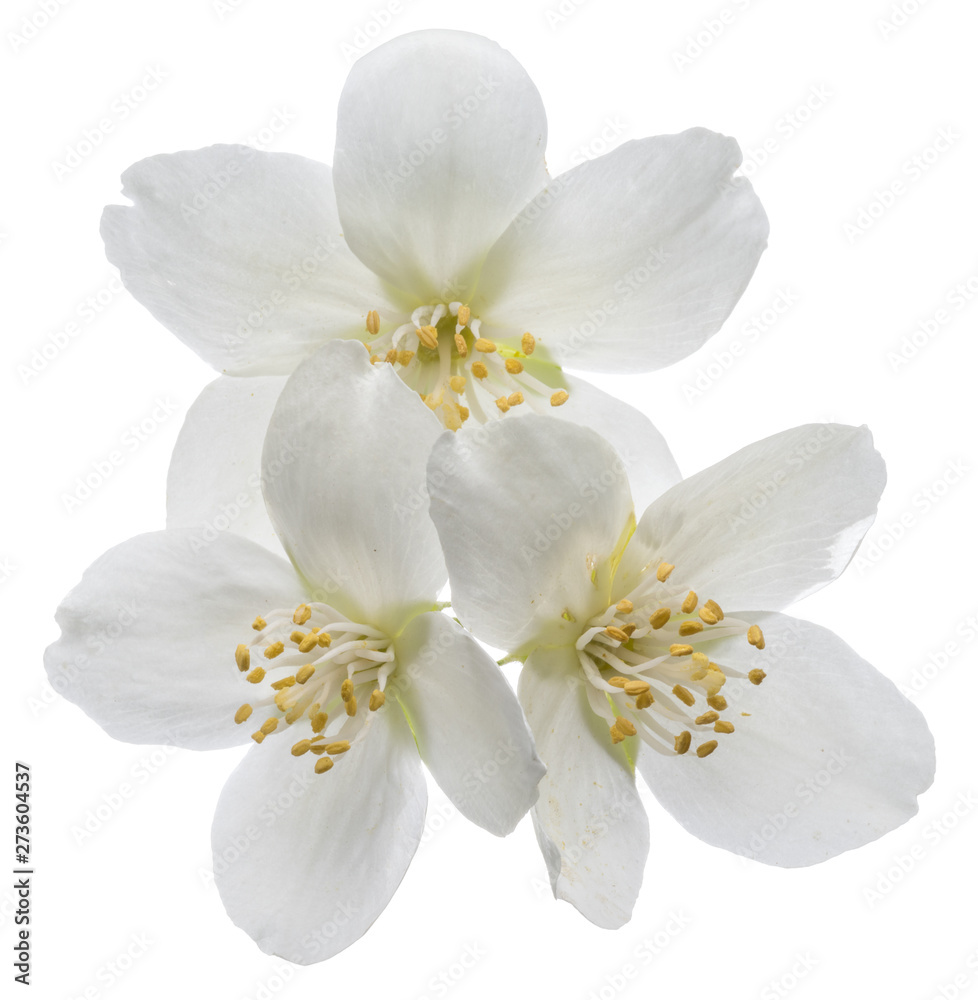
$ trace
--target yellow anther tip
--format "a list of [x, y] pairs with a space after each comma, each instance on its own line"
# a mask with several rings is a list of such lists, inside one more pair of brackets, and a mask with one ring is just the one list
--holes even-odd
[[315, 773], [318, 774], [324, 773], [333, 767], [333, 760], [329, 757], [321, 757], [316, 762], [314, 769]]
[[666, 562], [661, 562], [656, 571], [656, 577], [659, 582], [665, 582], [675, 568], [674, 564], [670, 564]]
[[719, 743], [715, 740], [711, 740], [700, 745], [696, 750], [696, 755], [701, 758], [708, 757], [717, 747]]
[[551, 395], [550, 402], [553, 407], [561, 406], [568, 400], [569, 394], [563, 390], [559, 390]]

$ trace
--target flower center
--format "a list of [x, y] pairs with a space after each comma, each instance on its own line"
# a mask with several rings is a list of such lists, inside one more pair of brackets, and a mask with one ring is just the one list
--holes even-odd
[[[736, 727], [722, 715], [729, 709], [727, 698], [721, 692], [730, 677], [759, 686], [766, 675], [759, 667], [745, 673], [712, 661], [707, 653], [696, 648], [699, 643], [742, 634], [755, 649], [764, 650], [764, 637], [759, 626], [726, 617], [714, 600], [701, 601], [695, 591], [674, 587], [667, 582], [675, 566], [664, 562], [630, 594], [592, 620], [576, 644], [592, 710], [610, 723], [610, 736], [614, 744], [637, 734], [649, 747], [668, 756], [688, 753], [695, 733], [731, 734]], [[706, 757], [718, 747], [717, 739], [700, 741], [694, 753], [699, 757]]]
[[382, 333], [379, 315], [375, 309], [368, 314], [366, 327], [368, 338], [365, 342], [373, 363], [388, 363], [395, 366], [403, 380], [417, 392], [448, 429], [457, 430], [471, 416], [481, 423], [500, 417], [514, 407], [526, 404], [539, 412], [566, 402], [569, 393], [562, 389], [555, 390], [526, 370], [525, 363], [535, 350], [536, 342], [529, 332], [523, 334], [518, 346], [495, 342], [480, 335], [480, 320], [472, 316], [469, 307], [459, 302], [418, 307], [412, 314], [410, 322]]
[[259, 687], [259, 697], [239, 707], [234, 720], [241, 725], [257, 711], [265, 719], [251, 737], [259, 744], [269, 735], [297, 726], [304, 731], [302, 738], [292, 746], [292, 755], [316, 754], [315, 773], [322, 773], [334, 766], [334, 757], [343, 754], [368, 733], [372, 713], [384, 705], [386, 681], [396, 666], [390, 637], [371, 626], [350, 622], [338, 611], [322, 603], [302, 604], [294, 610], [275, 610], [266, 619], [259, 614], [251, 626], [257, 634], [248, 642], [237, 645], [235, 662], [247, 681]]

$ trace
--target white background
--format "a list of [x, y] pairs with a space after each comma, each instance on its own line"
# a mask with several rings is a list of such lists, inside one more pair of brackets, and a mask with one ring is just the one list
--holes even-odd
[[[40, 997], [389, 997], [753, 997], [978, 996], [978, 927], [966, 916], [978, 890], [973, 723], [978, 599], [973, 588], [975, 477], [974, 339], [978, 289], [974, 41], [978, 12], [967, 0], [905, 1], [906, 18], [887, 0], [647, 3], [629, 0], [490, 3], [402, 0], [384, 28], [370, 22], [384, 0], [333, 5], [306, 0], [206, 0], [73, 0], [23, 45], [13, 38], [42, 4], [7, 0], [0, 20], [4, 140], [0, 256], [4, 277], [3, 425], [6, 443], [0, 557], [6, 628], [5, 760], [26, 759], [34, 775], [34, 981]], [[770, 246], [731, 321], [699, 353], [663, 372], [600, 382], [642, 408], [663, 430], [688, 473], [755, 439], [796, 424], [823, 419], [870, 424], [890, 472], [878, 520], [845, 577], [794, 611], [832, 628], [899, 685], [911, 685], [938, 741], [938, 775], [914, 819], [882, 840], [810, 870], [769, 869], [707, 846], [687, 835], [645, 792], [654, 843], [633, 922], [615, 933], [596, 929], [551, 894], [528, 820], [502, 841], [459, 818], [432, 784], [427, 836], [395, 899], [363, 939], [327, 964], [300, 969], [264, 955], [227, 918], [207, 876], [212, 805], [241, 751], [200, 754], [118, 744], [46, 685], [41, 649], [56, 638], [53, 609], [88, 564], [111, 544], [164, 524], [164, 472], [184, 412], [213, 373], [126, 294], [114, 294], [97, 227], [103, 204], [119, 200], [120, 171], [146, 155], [254, 137], [283, 109], [293, 117], [268, 147], [331, 160], [336, 102], [355, 45], [430, 26], [467, 28], [499, 40], [528, 68], [549, 109], [551, 173], [627, 139], [703, 125], [736, 136], [772, 223]], [[69, 513], [62, 497], [146, 417], [151, 431], [86, 502]], [[113, 124], [97, 148], [60, 179], [53, 166], [104, 116]], [[79, 331], [29, 379], [21, 369], [73, 320]], [[115, 110], [152, 68], [164, 81], [124, 116]], [[5, 979], [10, 975], [10, 883], [0, 889]], [[907, 363], [896, 365], [891, 354], [944, 309]], [[158, 399], [176, 408], [152, 427]], [[133, 794], [108, 811], [125, 784]]]

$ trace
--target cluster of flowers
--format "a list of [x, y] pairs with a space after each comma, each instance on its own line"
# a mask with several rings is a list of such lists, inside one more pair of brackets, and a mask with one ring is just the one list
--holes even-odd
[[[224, 787], [212, 831], [216, 857], [247, 841], [216, 878], [228, 914], [266, 951], [303, 964], [327, 958], [359, 938], [390, 900], [422, 836], [427, 794], [421, 761], [462, 815], [503, 836], [529, 811], [555, 892], [597, 925], [617, 928], [631, 917], [649, 847], [648, 821], [635, 791], [635, 768], [674, 818], [704, 841], [773, 865], [809, 865], [872, 840], [911, 817], [934, 772], [932, 739], [917, 709], [833, 633], [780, 612], [841, 574], [873, 518], [885, 476], [866, 428], [819, 424], [783, 431], [683, 480], [663, 439], [643, 415], [561, 369], [631, 372], [663, 367], [695, 350], [721, 326], [746, 286], [767, 240], [767, 219], [749, 183], [737, 176], [737, 143], [703, 129], [629, 142], [552, 180], [543, 161], [547, 126], [539, 95], [518, 62], [492, 42], [471, 34], [428, 30], [394, 39], [356, 62], [340, 100], [334, 168], [293, 156], [225, 145], [142, 160], [123, 176], [131, 206], [106, 209], [102, 236], [128, 290], [165, 325], [223, 373], [191, 408], [171, 460], [167, 529], [126, 541], [97, 560], [57, 611], [62, 634], [45, 656], [56, 684], [117, 739], [204, 749], [254, 744]], [[759, 832], [830, 761], [834, 780], [772, 836]], [[93, 658], [84, 640], [134, 599], [141, 610], [124, 634]], [[263, 802], [287, 785], [295, 800], [267, 835], [248, 841]], [[480, 640], [522, 663], [518, 697]], [[350, 916], [328, 941], [307, 934], [343, 907]], [[765, 500], [748, 522], [737, 514], [761, 483]], [[236, 512], [202, 542], [199, 529], [232, 504]], [[247, 502], [259, 475], [264, 506]], [[438, 602], [447, 581], [455, 618]]]

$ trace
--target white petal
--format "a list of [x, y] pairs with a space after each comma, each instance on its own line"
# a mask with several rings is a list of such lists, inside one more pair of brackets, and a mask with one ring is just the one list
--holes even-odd
[[292, 566], [256, 544], [229, 534], [201, 546], [188, 533], [168, 531], [137, 536], [106, 552], [87, 571], [59, 607], [56, 618], [63, 635], [45, 651], [45, 665], [53, 688], [82, 708], [114, 738], [134, 743], [160, 743], [198, 749], [229, 747], [247, 741], [252, 727], [233, 723], [234, 712], [255, 693], [235, 666], [236, 645], [248, 642], [255, 615], [302, 602], [303, 590]]
[[266, 513], [261, 490], [261, 456], [264, 439], [274, 406], [286, 382], [286, 376], [261, 376], [246, 378], [222, 376], [207, 385], [188, 411], [173, 451], [167, 479], [167, 527], [175, 529], [186, 529], [202, 542], [210, 542], [225, 530], [249, 538], [277, 553], [283, 551]]
[[363, 332], [368, 310], [395, 313], [374, 274], [361, 264], [344, 242], [336, 211], [329, 166], [292, 154], [261, 152], [246, 146], [217, 145], [198, 150], [154, 156], [133, 164], [123, 175], [123, 193], [135, 203], [131, 207], [107, 206], [101, 228], [109, 261], [119, 267], [125, 286], [157, 319], [217, 369], [234, 374], [287, 374], [327, 338], [356, 336]]
[[585, 427], [547, 417], [528, 414], [444, 434], [433, 450], [427, 473], [431, 515], [437, 527], [450, 575], [453, 607], [462, 622], [480, 639], [513, 653], [530, 643], [572, 643], [581, 632], [581, 623], [608, 606], [607, 581], [601, 570], [619, 546], [634, 514], [623, 460], [603, 438]]
[[538, 757], [517, 698], [496, 663], [482, 647], [452, 619], [442, 613], [429, 613], [415, 618], [396, 641], [397, 671], [386, 691], [396, 693], [412, 726], [421, 756], [437, 783], [463, 815], [498, 836], [509, 834], [537, 799], [537, 785], [546, 770]]
[[375, 712], [363, 740], [337, 759], [332, 770], [316, 776], [313, 755], [291, 756], [289, 735], [273, 736], [251, 750], [226, 783], [217, 806], [212, 833], [216, 883], [229, 917], [256, 941], [263, 951], [303, 965], [326, 960], [359, 939], [383, 911], [402, 879], [418, 845], [423, 829], [427, 796], [426, 785], [411, 734], [397, 705]]
[[679, 134], [632, 141], [557, 178], [527, 206], [494, 247], [486, 261], [473, 309], [489, 324], [532, 332], [557, 361], [567, 367], [612, 372], [651, 370], [666, 366], [693, 352], [721, 327], [748, 283], [766, 243], [769, 223], [747, 180], [731, 178], [742, 157], [735, 141], [700, 128]]
[[284, 388], [271, 420], [263, 452], [263, 489], [269, 514], [287, 553], [321, 599], [359, 620], [396, 633], [411, 614], [431, 609], [447, 576], [436, 533], [426, 513], [425, 466], [430, 449], [443, 428], [436, 417], [386, 364], [371, 365], [361, 343], [332, 341], [297, 369]]
[[760, 686], [730, 681], [724, 688], [736, 732], [719, 736], [719, 748], [702, 760], [691, 754], [676, 758], [640, 753], [638, 767], [655, 795], [687, 830], [709, 843], [762, 862], [787, 867], [811, 865], [872, 841], [905, 822], [917, 812], [917, 797], [932, 783], [935, 765], [933, 740], [921, 713], [889, 681], [829, 630], [779, 614], [744, 614], [764, 629], [765, 651], [755, 652], [742, 638], [719, 641], [710, 651], [710, 658], [745, 671], [760, 666], [768, 675]]
[[649, 504], [683, 478], [664, 438], [645, 414], [585, 381], [565, 373], [562, 377], [569, 392], [568, 400], [559, 407], [552, 408], [551, 415], [592, 429], [611, 443], [623, 460], [636, 511], [644, 511]]
[[571, 903], [589, 920], [601, 927], [616, 928], [628, 921], [640, 889], [649, 846], [648, 820], [636, 790], [633, 773], [622, 745], [612, 745], [606, 724], [590, 710], [573, 649], [538, 649], [528, 659], [519, 679], [519, 694], [538, 748], [549, 770], [540, 783], [540, 799], [532, 811], [537, 837], [549, 870], [555, 896]]
[[645, 512], [626, 555], [628, 563], [639, 557], [676, 564], [676, 578], [725, 607], [756, 607], [778, 611], [827, 584], [843, 571], [874, 517], [885, 479], [885, 468], [867, 428], [824, 423], [791, 429], [750, 445], [670, 489]]
[[546, 120], [540, 96], [522, 67], [508, 52], [481, 36], [458, 31], [426, 30], [397, 37], [355, 62], [340, 99], [334, 167], [337, 202], [344, 233], [351, 247], [370, 268], [418, 301], [463, 299], [486, 253], [516, 214], [548, 180], [545, 166]]

